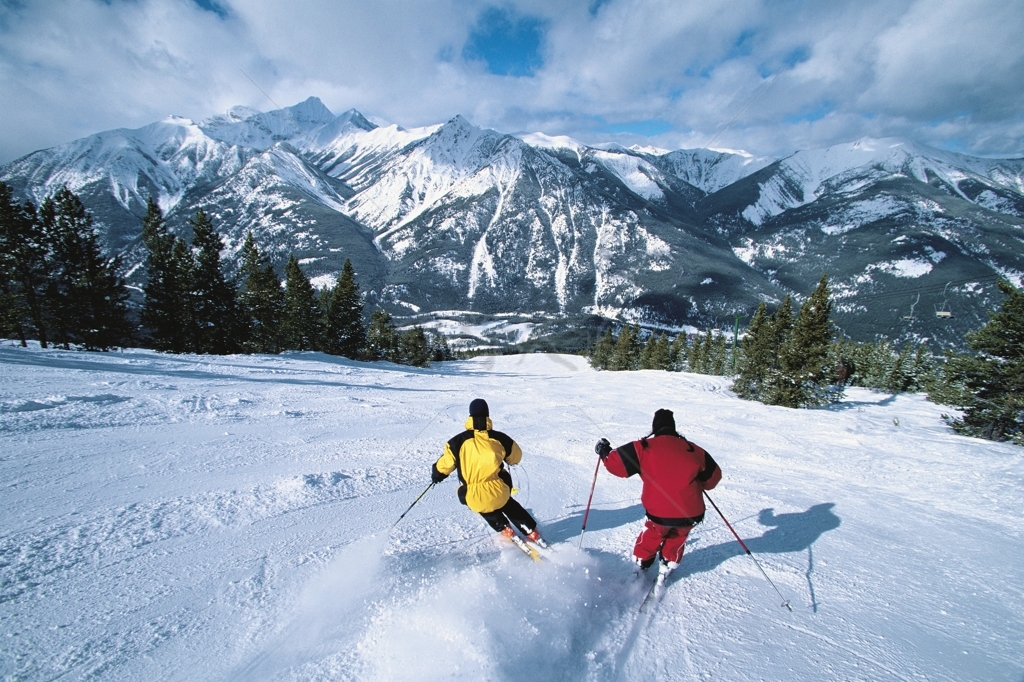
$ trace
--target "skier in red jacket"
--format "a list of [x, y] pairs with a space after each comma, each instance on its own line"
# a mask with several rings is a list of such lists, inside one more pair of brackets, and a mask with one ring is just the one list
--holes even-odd
[[677, 433], [673, 412], [660, 408], [654, 415], [651, 435], [613, 449], [607, 439], [602, 438], [594, 447], [610, 474], [626, 478], [638, 473], [643, 481], [641, 499], [647, 518], [644, 528], [637, 539], [633, 551], [634, 560], [643, 569], [650, 568], [660, 551], [659, 582], [663, 582], [681, 560], [686, 539], [692, 527], [703, 520], [705, 511], [703, 491], [713, 489], [722, 478], [721, 471], [714, 459], [703, 449]]

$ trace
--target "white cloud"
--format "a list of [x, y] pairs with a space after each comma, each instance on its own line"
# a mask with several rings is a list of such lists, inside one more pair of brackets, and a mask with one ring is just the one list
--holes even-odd
[[[670, 0], [609, 0], [594, 7], [593, 0], [465, 0], [356, 2], [260, 0], [219, 0], [223, 17], [189, 0], [39, 0], [0, 3], [0, 161], [105, 129], [140, 126], [173, 113], [200, 120], [238, 103], [266, 110], [273, 106], [242, 74], [243, 69], [282, 107], [316, 95], [337, 113], [354, 106], [372, 118], [409, 127], [443, 122], [459, 112], [476, 124], [508, 132], [537, 131], [593, 142], [615, 139], [672, 148], [704, 146], [736, 113], [743, 112], [714, 145], [776, 155], [868, 136], [904, 136], [933, 145], [981, 154], [1024, 155], [1024, 40], [1024, 14], [1017, 3], [1000, 1], [880, 0], [821, 3], [804, 0], [708, 0], [686, 4]], [[461, 56], [471, 31], [488, 7], [512, 8], [518, 16], [538, 18], [546, 28], [541, 64], [532, 77], [497, 76]], [[610, 132], [635, 122], [639, 129], [672, 129], [652, 137]], [[743, 107], [779, 72], [779, 77], [744, 111]]]

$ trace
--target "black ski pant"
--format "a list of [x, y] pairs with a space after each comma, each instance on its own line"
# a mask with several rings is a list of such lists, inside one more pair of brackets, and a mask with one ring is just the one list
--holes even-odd
[[507, 503], [499, 509], [489, 512], [481, 512], [480, 514], [495, 531], [500, 532], [508, 527], [510, 521], [525, 535], [536, 529], [537, 525], [535, 520], [514, 498], [510, 497]]

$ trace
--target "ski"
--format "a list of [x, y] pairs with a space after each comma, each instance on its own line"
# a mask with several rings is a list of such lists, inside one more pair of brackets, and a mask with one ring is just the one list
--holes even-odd
[[513, 532], [507, 534], [503, 532], [501, 535], [510, 541], [519, 549], [536, 562], [541, 561], [541, 556], [539, 552], [525, 541]]
[[638, 612], [643, 612], [644, 608], [648, 603], [657, 604], [661, 599], [664, 593], [668, 577], [671, 571], [667, 572], [659, 572], [653, 584], [638, 607]]
[[[660, 600], [660, 597], [664, 590], [664, 582], [659, 578], [655, 580], [638, 607], [638, 612], [643, 612], [646, 605], [649, 603], [655, 603]], [[657, 596], [653, 602], [651, 600], [657, 593]]]

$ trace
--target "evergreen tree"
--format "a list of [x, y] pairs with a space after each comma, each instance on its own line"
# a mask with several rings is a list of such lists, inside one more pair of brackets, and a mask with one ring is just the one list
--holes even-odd
[[782, 354], [790, 336], [793, 326], [792, 299], [787, 295], [781, 304], [772, 315], [768, 327], [768, 337], [767, 342], [772, 354], [769, 364], [765, 369], [760, 395], [757, 399], [769, 405], [783, 405], [789, 398], [790, 393], [788, 383], [782, 363]]
[[367, 359], [373, 361], [380, 360], [399, 361], [399, 350], [398, 335], [389, 313], [381, 309], [375, 309], [371, 316], [369, 328], [367, 334], [367, 343], [365, 354]]
[[652, 334], [649, 338], [642, 351], [640, 361], [642, 368], [649, 369], [670, 370], [672, 366], [670, 355], [670, 347], [666, 334], [662, 333], [656, 337]]
[[641, 338], [639, 326], [635, 325], [629, 325], [623, 327], [616, 342], [616, 344], [609, 362], [609, 369], [616, 371], [626, 371], [636, 369], [639, 364]]
[[603, 370], [609, 369], [609, 364], [615, 348], [615, 338], [613, 337], [612, 328], [609, 326], [605, 333], [596, 343], [590, 354], [590, 365], [596, 369]]
[[221, 237], [216, 231], [207, 214], [201, 208], [190, 221], [193, 231], [192, 243], [194, 263], [192, 269], [190, 298], [192, 302], [193, 339], [190, 346], [198, 353], [226, 354], [238, 351], [238, 313], [236, 303], [237, 292], [224, 273], [224, 265], [220, 255], [224, 247]]
[[638, 369], [656, 369], [655, 349], [656, 343], [656, 336], [652, 333], [642, 345], [639, 356]]
[[773, 404], [795, 407], [822, 405], [836, 400], [832, 369], [828, 364], [830, 346], [834, 334], [831, 321], [832, 306], [827, 275], [823, 274], [816, 289], [801, 307], [789, 334], [780, 340], [780, 362], [781, 374]]
[[674, 338], [670, 351], [671, 370], [676, 371], [687, 371], [688, 367], [687, 359], [689, 350], [687, 336], [685, 332], [681, 332]]
[[947, 418], [956, 432], [998, 441], [1009, 440], [1024, 445], [1024, 292], [1002, 279], [997, 285], [1006, 297], [999, 311], [990, 313], [990, 318], [984, 327], [967, 335], [968, 346], [975, 354], [950, 354], [944, 372], [944, 385], [931, 392], [928, 397], [952, 404], [963, 411], [962, 418]]
[[728, 342], [724, 334], [715, 334], [711, 344], [709, 365], [707, 371], [708, 374], [719, 376], [724, 376], [729, 362]]
[[143, 221], [142, 240], [147, 250], [147, 281], [143, 288], [144, 300], [141, 320], [148, 333], [153, 348], [162, 351], [181, 353], [190, 349], [194, 338], [192, 315], [193, 300], [191, 291], [192, 259], [187, 247], [183, 241], [168, 231], [160, 207], [150, 198], [147, 204], [147, 213]]
[[438, 362], [454, 360], [456, 356], [450, 347], [443, 333], [432, 331], [429, 347], [430, 360]]
[[48, 344], [45, 299], [47, 276], [47, 247], [34, 205], [30, 201], [20, 205], [14, 202], [12, 189], [0, 181], [0, 335], [12, 335], [19, 339], [23, 346], [27, 345], [26, 338], [30, 335], [39, 340], [41, 347], [46, 348]]
[[925, 391], [935, 382], [935, 360], [933, 355], [926, 343], [919, 343], [916, 348], [912, 359], [910, 363], [909, 378], [906, 388], [907, 391], [916, 392]]
[[759, 305], [742, 341], [742, 355], [738, 364], [739, 372], [732, 388], [737, 395], [748, 400], [758, 400], [762, 395], [769, 370], [775, 362], [775, 357], [773, 321], [767, 313], [767, 305], [762, 301]]
[[128, 293], [123, 281], [117, 274], [120, 264], [119, 258], [104, 258], [97, 234], [92, 225], [92, 218], [76, 195], [63, 187], [53, 197], [46, 199], [40, 209], [40, 216], [51, 259], [47, 292], [47, 306], [54, 321], [57, 342], [69, 349], [72, 342], [89, 350], [105, 350], [124, 343], [130, 337], [131, 329], [126, 304]]
[[361, 295], [350, 260], [347, 258], [332, 290], [323, 293], [321, 297], [323, 312], [323, 351], [356, 360], [367, 343], [366, 328], [363, 321], [363, 304]]
[[282, 349], [282, 332], [281, 325], [285, 307], [285, 294], [281, 287], [276, 273], [267, 256], [256, 246], [252, 232], [249, 232], [241, 250], [242, 265], [239, 273], [244, 287], [239, 296], [239, 302], [245, 329], [245, 347], [249, 352], [262, 353], [279, 353]]
[[834, 382], [894, 393], [923, 390], [934, 381], [935, 361], [927, 345], [922, 343], [916, 345], [909, 342], [899, 351], [888, 339], [883, 338], [873, 342], [857, 343], [844, 339], [833, 344], [829, 362], [837, 369]]
[[399, 355], [398, 362], [418, 367], [428, 366], [430, 358], [429, 347], [423, 328], [418, 325], [402, 333], [399, 337]]
[[696, 337], [689, 350], [688, 363], [691, 372], [703, 374], [708, 374], [711, 366], [713, 340], [711, 331], [709, 328], [702, 337]]
[[285, 269], [284, 315], [282, 321], [282, 333], [284, 348], [295, 350], [314, 350], [319, 348], [320, 330], [320, 311], [315, 292], [309, 279], [301, 269], [295, 257], [291, 255]]
[[830, 319], [832, 306], [828, 286], [827, 276], [823, 275], [816, 289], [803, 305], [794, 321], [791, 299], [789, 295], [771, 316], [766, 315], [766, 306], [762, 302], [753, 318], [743, 341], [742, 359], [733, 389], [740, 397], [761, 401], [767, 404], [795, 407], [819, 405], [836, 400], [841, 394], [843, 382], [836, 379], [836, 352], [832, 344], [833, 328]]

